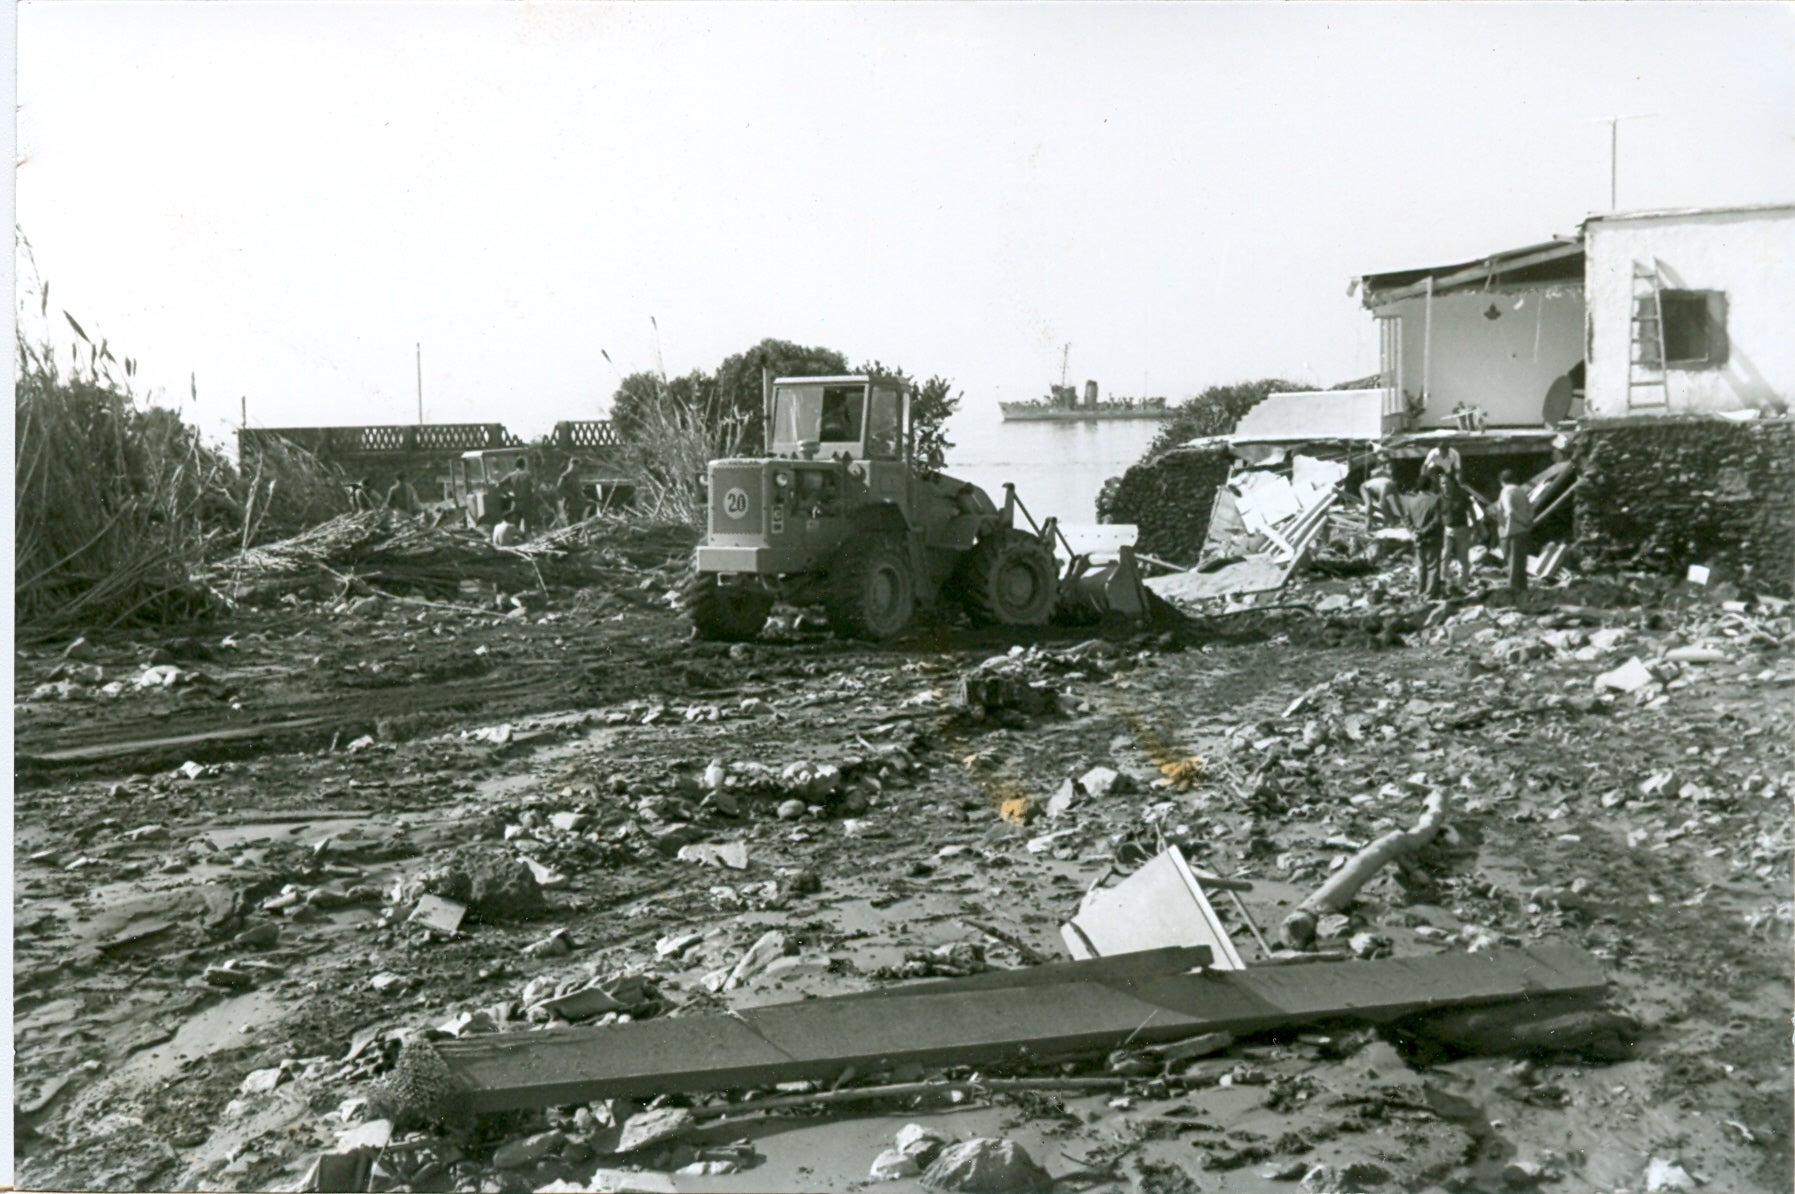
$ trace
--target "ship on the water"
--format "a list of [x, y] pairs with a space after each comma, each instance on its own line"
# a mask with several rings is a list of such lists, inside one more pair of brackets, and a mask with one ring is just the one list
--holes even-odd
[[1099, 400], [1097, 381], [1086, 381], [1082, 396], [1072, 385], [1052, 385], [1048, 397], [1029, 401], [1000, 402], [1003, 421], [1037, 421], [1074, 422], [1171, 418], [1174, 413], [1164, 397], [1118, 398]]

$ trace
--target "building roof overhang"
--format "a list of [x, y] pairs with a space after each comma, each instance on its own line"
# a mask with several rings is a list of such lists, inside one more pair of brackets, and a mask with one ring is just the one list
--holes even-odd
[[1592, 225], [1653, 220], [1672, 220], [1717, 217], [1795, 215], [1795, 203], [1782, 202], [1718, 207], [1655, 209], [1598, 213], [1586, 217], [1580, 226], [1580, 231], [1587, 232]]
[[1373, 308], [1414, 297], [1494, 286], [1582, 284], [1584, 247], [1581, 237], [1561, 239], [1502, 252], [1469, 262], [1359, 276], [1356, 283], [1362, 288], [1364, 306]]

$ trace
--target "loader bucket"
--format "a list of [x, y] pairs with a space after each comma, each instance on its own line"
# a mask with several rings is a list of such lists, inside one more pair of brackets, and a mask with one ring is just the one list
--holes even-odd
[[1135, 620], [1146, 619], [1152, 595], [1145, 589], [1138, 572], [1132, 547], [1124, 546], [1118, 549], [1118, 558], [1112, 563], [1094, 567], [1087, 555], [1074, 557], [1061, 584], [1061, 605], [1070, 612], [1087, 616], [1115, 614]]

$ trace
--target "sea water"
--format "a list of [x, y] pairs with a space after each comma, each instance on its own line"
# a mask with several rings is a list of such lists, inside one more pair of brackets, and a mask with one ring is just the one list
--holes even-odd
[[981, 486], [1001, 506], [1005, 481], [1014, 483], [1019, 497], [1036, 520], [1052, 515], [1071, 527], [1096, 523], [1095, 499], [1107, 478], [1120, 475], [1140, 459], [1164, 423], [1158, 419], [1076, 422], [1004, 422], [996, 400], [978, 401], [968, 396], [946, 426], [947, 437], [954, 445], [947, 454], [946, 473]]

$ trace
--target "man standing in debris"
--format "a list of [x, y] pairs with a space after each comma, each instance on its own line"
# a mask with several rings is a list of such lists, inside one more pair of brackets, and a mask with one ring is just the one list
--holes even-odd
[[1380, 462], [1373, 471], [1373, 475], [1361, 486], [1361, 496], [1365, 506], [1366, 528], [1368, 532], [1376, 529], [1376, 524], [1380, 519], [1393, 525], [1401, 519], [1397, 501], [1399, 491], [1388, 464]]
[[351, 509], [357, 512], [367, 511], [374, 508], [375, 504], [369, 478], [363, 477], [352, 482], [348, 488], [348, 493]]
[[[1469, 552], [1475, 527], [1480, 519], [1474, 500], [1467, 488], [1452, 473], [1440, 473], [1439, 483], [1444, 531], [1444, 553], [1441, 566], [1443, 581], [1449, 581], [1461, 592], [1468, 591], [1471, 581]], [[1456, 578], [1451, 575], [1456, 564]]]
[[1413, 535], [1419, 595], [1428, 599], [1437, 599], [1442, 596], [1441, 564], [1444, 548], [1444, 527], [1441, 497], [1428, 487], [1425, 475], [1422, 488], [1400, 499], [1404, 522]]
[[386, 492], [385, 503], [388, 508], [396, 510], [409, 516], [414, 516], [418, 513], [420, 504], [417, 494], [404, 473], [400, 472], [396, 476], [394, 483]]
[[521, 533], [527, 534], [540, 530], [538, 523], [536, 493], [527, 458], [521, 456], [512, 470], [501, 479], [498, 488], [505, 501], [506, 510], [504, 519], [515, 524]]
[[576, 457], [570, 459], [557, 480], [555, 489], [562, 525], [571, 525], [584, 520], [588, 515], [578, 471], [581, 461]]
[[1430, 477], [1436, 473], [1445, 473], [1462, 480], [1462, 460], [1457, 450], [1449, 445], [1432, 448], [1424, 458], [1422, 468], [1423, 487], [1427, 486]]
[[1503, 469], [1500, 474], [1501, 490], [1497, 502], [1498, 529], [1507, 564], [1510, 595], [1517, 599], [1526, 590], [1527, 564], [1533, 518], [1531, 500], [1525, 487], [1519, 483], [1513, 469]]

